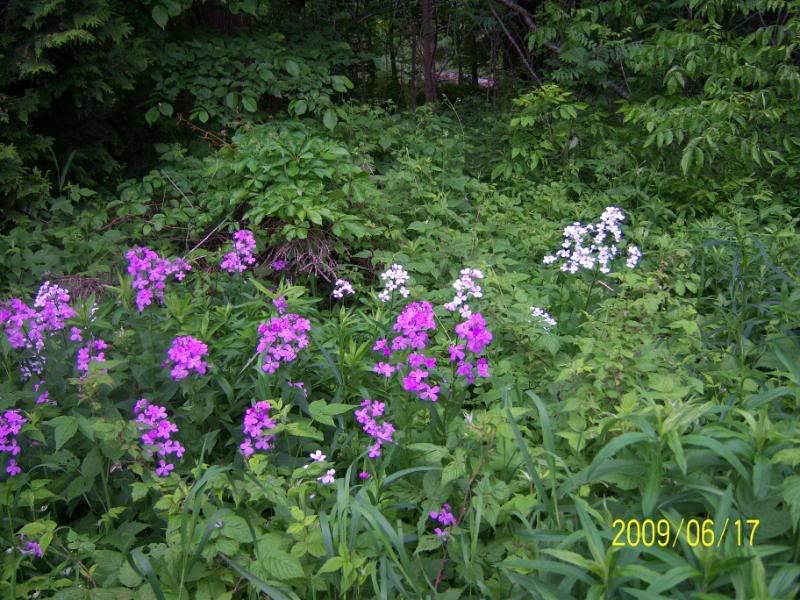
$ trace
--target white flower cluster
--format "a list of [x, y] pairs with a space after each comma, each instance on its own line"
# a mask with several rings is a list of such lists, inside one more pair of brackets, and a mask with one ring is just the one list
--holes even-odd
[[[564, 239], [561, 250], [552, 255], [544, 256], [543, 264], [553, 264], [562, 258], [563, 261], [560, 268], [563, 272], [576, 273], [581, 269], [593, 270], [596, 266], [603, 273], [610, 273], [610, 262], [619, 255], [618, 245], [622, 238], [620, 225], [625, 218], [624, 214], [617, 206], [606, 207], [599, 222], [586, 225], [576, 222], [566, 227], [563, 232]], [[628, 258], [626, 263], [629, 269], [635, 267], [642, 255], [637, 246], [629, 246], [627, 250]]]
[[378, 294], [378, 298], [383, 302], [388, 302], [393, 292], [397, 290], [403, 298], [407, 298], [410, 293], [406, 286], [410, 279], [408, 274], [401, 265], [393, 264], [388, 270], [381, 274], [381, 278], [384, 282], [384, 290]]
[[332, 296], [337, 299], [341, 299], [345, 294], [349, 295], [353, 295], [355, 293], [352, 285], [349, 281], [340, 278], [336, 280], [335, 284], [335, 288], [332, 293]]
[[531, 307], [531, 316], [538, 319], [542, 324], [544, 331], [547, 332], [550, 330], [550, 327], [554, 327], [557, 325], [557, 321], [546, 311], [539, 307]]
[[452, 301], [444, 305], [445, 310], [452, 312], [458, 308], [462, 318], [468, 319], [472, 313], [470, 308], [466, 303], [470, 297], [478, 298], [482, 297], [482, 289], [474, 280], [483, 278], [483, 274], [480, 270], [476, 269], [465, 268], [460, 271], [460, 278], [455, 281], [452, 285], [456, 290], [456, 294]]

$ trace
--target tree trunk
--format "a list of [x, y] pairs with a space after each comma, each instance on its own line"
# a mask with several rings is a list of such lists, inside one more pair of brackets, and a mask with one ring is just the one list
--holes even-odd
[[388, 35], [388, 41], [390, 61], [390, 67], [392, 80], [396, 84], [398, 81], [397, 52], [395, 44], [395, 24], [394, 19], [391, 20]]
[[417, 47], [418, 43], [417, 36], [417, 29], [415, 20], [412, 15], [409, 21], [410, 37], [411, 68], [410, 75], [410, 92], [409, 105], [412, 110], [416, 108], [417, 102], [417, 64], [418, 60], [417, 53]]
[[436, 98], [435, 57], [435, 34], [433, 24], [433, 0], [422, 0], [422, 34], [423, 56], [423, 71], [425, 96], [426, 102], [434, 102]]
[[479, 85], [478, 62], [477, 42], [475, 33], [471, 30], [469, 37], [469, 45], [468, 49], [470, 65], [470, 73], [472, 80], [472, 85], [477, 88]]

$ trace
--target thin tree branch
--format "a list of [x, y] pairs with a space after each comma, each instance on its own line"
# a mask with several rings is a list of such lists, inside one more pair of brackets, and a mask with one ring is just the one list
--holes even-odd
[[523, 63], [534, 80], [538, 85], [542, 85], [542, 81], [536, 73], [528, 61], [527, 58], [517, 43], [510, 31], [506, 27], [501, 17], [497, 13], [491, 1], [492, 0], [487, 0], [487, 3], [494, 17], [500, 25], [509, 40], [519, 55]]
[[[500, 3], [521, 15], [522, 19], [526, 24], [531, 32], [537, 31], [538, 27], [534, 21], [531, 13], [512, 0], [494, 0]], [[559, 46], [549, 41], [544, 41], [543, 46], [556, 54], [560, 54], [561, 51]]]

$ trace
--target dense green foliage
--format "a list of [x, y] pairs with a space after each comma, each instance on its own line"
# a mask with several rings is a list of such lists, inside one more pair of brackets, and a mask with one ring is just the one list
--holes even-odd
[[[645, 2], [445, 2], [198, 0], [0, 0], [0, 195], [0, 415], [21, 414], [18, 455], [0, 438], [0, 597], [61, 599], [444, 598], [790, 599], [800, 595], [800, 206], [797, 185], [800, 162], [800, 4], [778, 0]], [[432, 303], [436, 318], [425, 353], [437, 359], [438, 402], [416, 397], [398, 375], [386, 379], [375, 372], [377, 339], [395, 336], [398, 314], [419, 300]], [[560, 248], [567, 225], [595, 222], [609, 205], [624, 210], [623, 239], [643, 252], [633, 269], [619, 256], [609, 268], [564, 272], [544, 258]], [[490, 376], [467, 381], [447, 357], [464, 317], [444, 309], [462, 269], [481, 269], [483, 296], [469, 301], [494, 336], [485, 350]], [[29, 320], [15, 343], [12, 296], [30, 305], [44, 280], [68, 289], [76, 315], [37, 348]], [[183, 281], [167, 281], [163, 302], [137, 308], [138, 281], [125, 254], [142, 245], [192, 266]], [[185, 451], [172, 472], [154, 473], [158, 461], [142, 445], [135, 405], [141, 397], [165, 408]], [[284, 310], [310, 320], [309, 344], [272, 372], [263, 369], [258, 327]], [[163, 361], [177, 336], [193, 336], [208, 345], [208, 371], [176, 379]], [[244, 413], [264, 400], [271, 406], [273, 448], [247, 456], [241, 452]], [[395, 434], [374, 459], [356, 411], [365, 399], [381, 400]], [[221, 270], [234, 231], [254, 232], [256, 261], [241, 273]], [[409, 297], [380, 301], [381, 273], [398, 263], [410, 273]], [[104, 359], [76, 369], [77, 350], [93, 339], [107, 342]], [[652, 518], [655, 539], [619, 536], [618, 518], [629, 524]], [[442, 536], [435, 528], [446, 503], [455, 517]], [[341, 277], [353, 283], [355, 295], [331, 295]], [[540, 306], [558, 322], [551, 326], [531, 315]], [[83, 342], [69, 340], [72, 326], [82, 328]], [[42, 376], [25, 376], [38, 359]]]

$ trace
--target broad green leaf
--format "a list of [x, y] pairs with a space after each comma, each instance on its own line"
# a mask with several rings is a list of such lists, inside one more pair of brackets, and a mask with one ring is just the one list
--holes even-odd
[[167, 9], [163, 5], [159, 4], [153, 8], [151, 13], [152, 17], [157, 24], [164, 30], [169, 18], [169, 14]]
[[338, 117], [335, 110], [331, 108], [325, 110], [323, 117], [323, 123], [325, 127], [331, 130], [335, 128], [338, 122]]
[[71, 439], [77, 432], [78, 428], [78, 420], [76, 417], [64, 415], [54, 418], [47, 422], [47, 424], [55, 428], [54, 436], [55, 438], [55, 450], [57, 451], [61, 449], [65, 443]]

